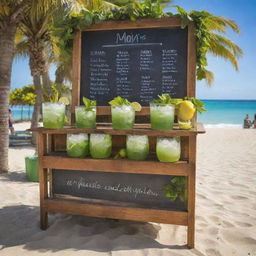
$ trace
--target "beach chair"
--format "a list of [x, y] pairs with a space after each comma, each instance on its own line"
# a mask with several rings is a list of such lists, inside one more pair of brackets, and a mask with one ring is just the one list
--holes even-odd
[[15, 134], [10, 134], [9, 137], [9, 146], [13, 146], [26, 145], [31, 145], [32, 135], [32, 133], [27, 131], [16, 131]]

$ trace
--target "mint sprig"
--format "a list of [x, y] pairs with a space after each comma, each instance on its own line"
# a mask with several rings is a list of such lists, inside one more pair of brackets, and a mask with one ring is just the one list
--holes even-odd
[[85, 97], [83, 97], [83, 99], [84, 107], [86, 111], [90, 111], [96, 106], [97, 102], [95, 100], [91, 100]]
[[126, 99], [119, 96], [116, 97], [112, 100], [108, 102], [111, 106], [126, 105], [131, 105], [131, 102], [130, 102]]
[[180, 176], [176, 176], [170, 180], [170, 183], [163, 186], [163, 191], [164, 195], [172, 201], [174, 201], [177, 199], [178, 199], [184, 202], [185, 200], [186, 202], [187, 198], [186, 177]]
[[192, 102], [193, 103], [195, 108], [197, 112], [201, 113], [205, 111], [208, 111], [204, 108], [205, 104], [205, 103], [199, 100], [194, 98], [195, 97], [184, 97], [185, 100], [188, 100]]
[[161, 94], [163, 95], [158, 95], [158, 99], [152, 101], [151, 103], [155, 104], [159, 103], [160, 104], [170, 104], [177, 105], [180, 101], [181, 103], [182, 99], [178, 99], [170, 98], [172, 97], [168, 94]]

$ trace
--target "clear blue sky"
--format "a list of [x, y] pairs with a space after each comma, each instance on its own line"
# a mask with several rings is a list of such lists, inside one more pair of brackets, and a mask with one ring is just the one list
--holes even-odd
[[[255, 25], [256, 15], [256, 0], [190, 0], [176, 0], [172, 3], [182, 6], [186, 11], [193, 10], [206, 10], [218, 16], [223, 16], [230, 19], [235, 20], [240, 27], [241, 31], [240, 36], [229, 30], [227, 36], [241, 47], [244, 52], [244, 57], [239, 62], [240, 71], [237, 73], [229, 63], [224, 60], [209, 56], [209, 64], [208, 69], [214, 72], [215, 76], [214, 84], [211, 88], [207, 87], [205, 82], [197, 82], [197, 97], [203, 99], [256, 99], [256, 46], [256, 29]], [[16, 88], [32, 83], [32, 79], [28, 65], [28, 59], [14, 61], [12, 74], [11, 87]], [[51, 76], [54, 80], [54, 68], [51, 68]]]

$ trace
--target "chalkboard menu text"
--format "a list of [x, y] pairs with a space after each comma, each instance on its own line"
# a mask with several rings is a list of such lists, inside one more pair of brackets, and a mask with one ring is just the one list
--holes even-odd
[[187, 41], [188, 29], [174, 28], [159, 28], [155, 29], [151, 28], [138, 29], [91, 31], [82, 31], [81, 75], [80, 98], [80, 104], [83, 96], [97, 100], [99, 106], [106, 106], [110, 100], [117, 96], [123, 97], [133, 101], [137, 101], [146, 106], [159, 94], [168, 93], [177, 98], [183, 97], [187, 95]]

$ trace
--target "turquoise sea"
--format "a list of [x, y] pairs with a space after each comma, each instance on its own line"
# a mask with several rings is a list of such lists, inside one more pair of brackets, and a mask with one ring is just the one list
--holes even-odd
[[[198, 114], [198, 121], [203, 123], [209, 127], [213, 126], [214, 127], [222, 127], [227, 126], [241, 127], [245, 116], [248, 113], [251, 120], [254, 118], [254, 114], [256, 114], [256, 100], [204, 100], [207, 111], [201, 114]], [[11, 107], [14, 120], [21, 120], [21, 106], [14, 106]], [[29, 112], [29, 106], [23, 106], [23, 119], [28, 119], [32, 117], [33, 107], [30, 107], [30, 115]]]
[[198, 115], [198, 121], [204, 123], [209, 127], [213, 126], [214, 127], [230, 127], [235, 126], [242, 127], [243, 121], [246, 114], [249, 114], [250, 119], [253, 120], [256, 113], [256, 100], [202, 100], [206, 104], [205, 107], [208, 111]]

